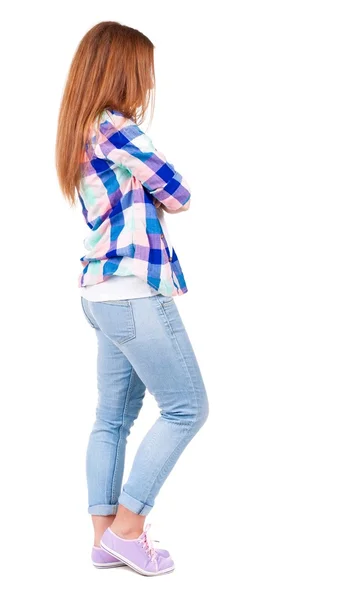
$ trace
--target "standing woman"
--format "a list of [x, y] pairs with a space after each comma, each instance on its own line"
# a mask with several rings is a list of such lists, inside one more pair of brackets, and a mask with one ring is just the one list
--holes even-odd
[[[193, 349], [174, 300], [188, 291], [180, 263], [168, 233], [163, 213], [181, 213], [190, 207], [190, 189], [185, 179], [153, 144], [151, 140], [139, 127], [145, 115], [155, 83], [154, 44], [140, 31], [113, 21], [105, 21], [93, 26], [82, 39], [73, 58], [60, 107], [56, 144], [56, 167], [61, 190], [72, 207], [78, 203], [91, 233], [83, 241], [87, 252], [81, 259], [81, 270], [78, 280], [85, 319], [95, 332], [98, 346], [97, 363], [98, 400], [95, 420], [87, 446], [86, 467], [88, 494], [88, 510], [94, 525], [93, 565], [99, 567], [128, 565], [142, 575], [157, 575], [174, 570], [174, 563], [168, 551], [155, 548], [144, 523], [159, 491], [184, 449], [208, 418], [207, 394]], [[140, 411], [146, 389], [156, 398], [161, 415], [140, 443], [127, 481], [122, 488], [126, 442], [131, 428]]]

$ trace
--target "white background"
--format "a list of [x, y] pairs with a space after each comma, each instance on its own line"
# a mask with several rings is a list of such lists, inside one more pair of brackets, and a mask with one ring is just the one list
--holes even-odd
[[[342, 2], [328, 1], [149, 2], [103, 2], [72, 1], [65, 4], [42, 2], [12, 3], [3, 18], [2, 40], [1, 291], [2, 392], [1, 397], [1, 586], [9, 585], [5, 598], [181, 598], [203, 594], [239, 600], [343, 599], [343, 505], [343, 161], [344, 117], [343, 54], [344, 48]], [[87, 30], [101, 20], [116, 20], [141, 30], [155, 43], [157, 87], [156, 110], [149, 132], [155, 144], [187, 179], [192, 189], [191, 209], [186, 213], [165, 216], [190, 291], [176, 300], [199, 361], [210, 399], [210, 419], [185, 452], [160, 493], [150, 517], [153, 535], [173, 554], [177, 568], [172, 575], [150, 579], [125, 569], [98, 571], [91, 564], [92, 527], [87, 507], [84, 455], [96, 405], [96, 340], [82, 313], [77, 282], [86, 229], [80, 209], [70, 210], [59, 189], [53, 163], [58, 110], [68, 69], [78, 43]], [[157, 415], [154, 399], [147, 394], [145, 405], [129, 439], [127, 473], [137, 445]]]

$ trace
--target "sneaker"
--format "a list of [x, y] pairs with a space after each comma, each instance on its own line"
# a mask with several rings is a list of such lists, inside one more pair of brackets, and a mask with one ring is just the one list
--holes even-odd
[[117, 558], [116, 558], [107, 552], [101, 547], [93, 546], [91, 554], [91, 558], [93, 565], [97, 568], [111, 568], [116, 567], [125, 566], [123, 562]]
[[[123, 562], [116, 558], [108, 552], [101, 547], [93, 546], [91, 554], [91, 558], [93, 565], [97, 568], [109, 568], [123, 566], [127, 566]], [[156, 551], [162, 556], [167, 557], [169, 556], [169, 552], [163, 549], [157, 548]]]
[[150, 525], [147, 525], [139, 538], [131, 540], [124, 539], [118, 536], [108, 527], [100, 540], [101, 547], [113, 557], [121, 561], [142, 575], [153, 576], [170, 572], [174, 570], [175, 566], [171, 557], [167, 551], [158, 550], [154, 548], [153, 543], [148, 534]]

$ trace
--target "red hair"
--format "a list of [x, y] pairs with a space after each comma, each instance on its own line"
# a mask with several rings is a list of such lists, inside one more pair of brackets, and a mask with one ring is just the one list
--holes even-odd
[[85, 144], [89, 138], [90, 127], [106, 108], [119, 110], [126, 118], [133, 119], [136, 124], [141, 125], [151, 99], [154, 107], [155, 95], [154, 45], [145, 35], [136, 29], [121, 24], [115, 21], [105, 21], [97, 24], [86, 33], [80, 42], [72, 60], [59, 111], [55, 153], [58, 179], [62, 192], [72, 206], [76, 204], [75, 193], [79, 186], [81, 174], [80, 168]]

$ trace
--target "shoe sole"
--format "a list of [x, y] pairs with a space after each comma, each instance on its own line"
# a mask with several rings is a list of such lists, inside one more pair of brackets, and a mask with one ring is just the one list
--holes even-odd
[[144, 570], [139, 567], [130, 561], [125, 557], [119, 553], [115, 552], [100, 541], [100, 546], [110, 554], [116, 558], [117, 558], [137, 572], [143, 575], [150, 576], [156, 576], [170, 572], [176, 568], [174, 566], [154, 573]]
[[93, 566], [97, 568], [103, 569], [110, 568], [115, 568], [125, 566], [124, 563], [110, 563], [106, 564], [100, 563], [96, 563], [92, 561]]

